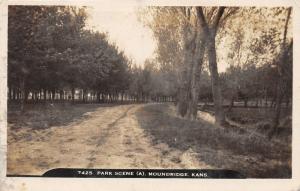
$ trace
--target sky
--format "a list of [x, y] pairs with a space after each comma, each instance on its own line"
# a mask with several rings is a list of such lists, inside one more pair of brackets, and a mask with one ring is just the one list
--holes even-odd
[[113, 8], [102, 6], [97, 5], [89, 8], [88, 9], [89, 16], [88, 21], [88, 27], [101, 32], [108, 32], [109, 40], [117, 45], [120, 49], [124, 51], [127, 56], [132, 59], [137, 64], [142, 66], [145, 60], [148, 58], [154, 57], [154, 53], [156, 45], [155, 41], [153, 37], [151, 29], [144, 26], [138, 19], [137, 11], [137, 7], [131, 6], [122, 6]]
[[[137, 11], [138, 13], [138, 7], [135, 5], [114, 4], [114, 5], [97, 4], [88, 8], [88, 13], [89, 15], [87, 24], [89, 28], [102, 32], [107, 32], [110, 41], [116, 44], [120, 49], [124, 51], [127, 56], [131, 59], [138, 65], [143, 66], [144, 62], [147, 58], [155, 58], [156, 41], [154, 39], [151, 29], [145, 26], [139, 21]], [[229, 65], [228, 61], [226, 58], [228, 53], [231, 49], [226, 42], [225, 43], [221, 43], [217, 49], [217, 52], [219, 56], [218, 63], [218, 68], [219, 72], [224, 72]], [[273, 25], [268, 21], [263, 22], [258, 22], [263, 26], [260, 26], [261, 30], [268, 28], [268, 22], [271, 27]], [[248, 40], [254, 37], [251, 30], [245, 30], [245, 35]], [[274, 18], [278, 25], [278, 18]], [[253, 26], [249, 23], [249, 29]], [[242, 24], [247, 26], [247, 22]], [[284, 21], [279, 23], [284, 24]], [[271, 22], [272, 18], [269, 18]]]
[[[122, 5], [118, 6], [114, 5], [113, 7], [97, 4], [88, 8], [88, 13], [89, 15], [87, 23], [89, 29], [90, 28], [102, 32], [107, 32], [111, 42], [116, 44], [121, 50], [123, 50], [128, 57], [134, 60], [137, 65], [143, 66], [144, 62], [147, 58], [154, 58], [155, 56], [156, 43], [153, 36], [151, 29], [143, 25], [138, 19], [138, 7], [131, 5], [126, 6]], [[226, 62], [221, 62], [218, 64], [220, 72], [224, 72], [228, 66]]]

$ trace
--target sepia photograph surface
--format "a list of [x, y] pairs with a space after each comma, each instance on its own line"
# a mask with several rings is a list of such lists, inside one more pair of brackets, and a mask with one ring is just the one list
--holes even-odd
[[292, 178], [292, 132], [293, 82], [293, 7], [231, 6], [136, 6], [123, 8], [109, 9], [100, 5], [91, 6], [57, 5], [8, 5], [7, 67], [7, 176], [41, 176], [49, 170], [61, 168], [100, 169], [133, 169], [230, 170], [238, 173], [245, 178]]

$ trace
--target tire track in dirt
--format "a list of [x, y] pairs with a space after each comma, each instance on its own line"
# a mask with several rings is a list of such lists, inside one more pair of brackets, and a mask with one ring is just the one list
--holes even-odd
[[20, 132], [8, 133], [9, 136], [17, 136], [19, 140], [14, 142], [12, 138], [8, 146], [8, 174], [31, 175], [40, 175], [49, 170], [55, 168], [117, 168], [121, 169], [138, 168], [209, 168], [201, 163], [192, 155], [194, 151], [190, 150], [184, 152], [171, 148], [165, 143], [154, 144], [151, 135], [146, 133], [137, 119], [136, 113], [146, 105], [144, 104], [136, 104], [134, 105], [124, 105], [108, 107], [100, 107], [95, 111], [86, 113], [88, 118], [77, 123], [64, 126], [54, 127], [48, 129], [33, 132], [29, 129], [21, 129]]
[[178, 150], [172, 149], [167, 145], [162, 143], [153, 145], [151, 135], [147, 134], [140, 125], [137, 119], [136, 112], [145, 105], [138, 105], [128, 109], [126, 113], [110, 125], [110, 131], [107, 136], [106, 142], [102, 146], [102, 153], [98, 153], [97, 159], [92, 166], [99, 168], [198, 168], [202, 167], [209, 168], [208, 166], [201, 163], [193, 156], [193, 151], [190, 149], [184, 152]]
[[84, 113], [88, 116], [88, 119], [79, 121], [75, 124], [72, 123], [65, 126], [56, 126], [43, 130], [33, 131], [29, 128], [21, 128], [17, 131], [12, 130], [8, 126], [8, 140], [10, 140], [8, 147], [7, 173], [10, 174], [35, 175], [40, 175], [50, 169], [57, 168], [87, 168], [94, 159], [91, 157], [91, 153], [97, 151], [96, 146], [97, 144], [101, 145], [103, 140], [107, 137], [109, 133], [106, 133], [109, 124], [111, 124], [123, 115], [126, 110], [129, 106], [127, 105], [120, 105], [122, 106], [102, 107], [100, 106], [96, 111]]
[[[122, 115], [116, 119], [111, 123], [110, 123], [102, 130], [102, 134], [99, 135], [99, 138], [97, 138], [97, 141], [95, 150], [90, 153], [90, 157], [88, 158], [90, 161], [88, 165], [87, 164], [88, 168], [90, 168], [94, 166], [95, 155], [96, 156], [100, 151], [101, 153], [101, 149], [98, 148], [103, 145], [107, 140], [107, 139], [110, 134], [110, 132], [115, 125], [116, 124], [122, 119], [127, 116], [128, 111], [135, 106], [131, 106], [127, 108], [123, 115]], [[98, 126], [101, 126], [103, 124], [98, 124]]]
[[122, 116], [121, 116], [113, 122], [108, 125], [110, 127], [114, 126], [115, 125], [121, 120], [126, 117], [130, 109], [134, 107], [135, 106], [130, 106]]

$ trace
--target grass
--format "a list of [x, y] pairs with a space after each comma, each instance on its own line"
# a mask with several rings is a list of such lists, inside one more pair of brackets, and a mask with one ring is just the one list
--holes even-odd
[[149, 134], [153, 137], [153, 144], [157, 144], [161, 142], [167, 144], [171, 147], [184, 151], [188, 149], [192, 149], [200, 160], [216, 168], [222, 168], [236, 170], [244, 174], [248, 177], [263, 178], [289, 178], [291, 175], [291, 143], [280, 144], [250, 133], [237, 131], [232, 128], [227, 128], [217, 127], [203, 120], [190, 121], [176, 116], [174, 106], [161, 104], [156, 105], [150, 105], [137, 113], [138, 119], [141, 125], [145, 130]]
[[[247, 131], [254, 134], [261, 136], [266, 137], [273, 131], [272, 123], [272, 119], [274, 115], [275, 109], [273, 108], [251, 107], [253, 108], [239, 108], [235, 107], [229, 111], [225, 110], [227, 120], [230, 124], [227, 128], [232, 128], [238, 131], [243, 132]], [[292, 135], [292, 109], [284, 107], [281, 111], [280, 121], [276, 135], [272, 138], [280, 142], [291, 143]], [[208, 107], [204, 111], [214, 115], [213, 107]]]
[[[233, 109], [229, 112], [227, 112], [227, 116], [231, 119], [240, 123], [245, 124], [250, 124], [257, 123], [263, 121], [270, 121], [272, 118], [274, 114], [274, 108], [231, 108]], [[281, 114], [281, 119], [283, 119], [290, 115], [291, 115], [291, 109], [287, 108], [283, 108]]]
[[21, 112], [18, 105], [8, 105], [8, 123], [12, 129], [27, 128], [31, 128], [35, 130], [45, 129], [46, 128], [50, 128], [53, 126], [63, 126], [67, 125], [71, 123], [76, 123], [76, 121], [79, 121], [88, 117], [85, 113], [91, 112], [99, 108], [99, 104], [83, 104], [85, 105], [80, 104], [76, 105], [68, 104], [53, 104], [48, 103], [44, 104], [29, 104], [25, 105], [25, 108], [23, 112]]

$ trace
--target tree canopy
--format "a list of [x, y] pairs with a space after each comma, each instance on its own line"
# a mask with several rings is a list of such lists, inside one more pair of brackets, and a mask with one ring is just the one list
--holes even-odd
[[24, 92], [23, 97], [27, 98], [29, 93], [44, 91], [44, 96], [46, 96], [46, 92], [59, 92], [63, 90], [72, 90], [74, 95], [75, 88], [101, 93], [113, 93], [127, 90], [129, 85], [130, 62], [123, 52], [118, 49], [115, 45], [110, 43], [105, 33], [101, 33], [86, 29], [85, 24], [87, 17], [86, 11], [84, 7], [58, 6], [9, 6], [9, 18], [8, 55], [9, 59], [8, 68], [8, 83], [9, 89], [13, 92], [10, 96], [15, 98], [16, 95], [12, 96], [13, 93]]

